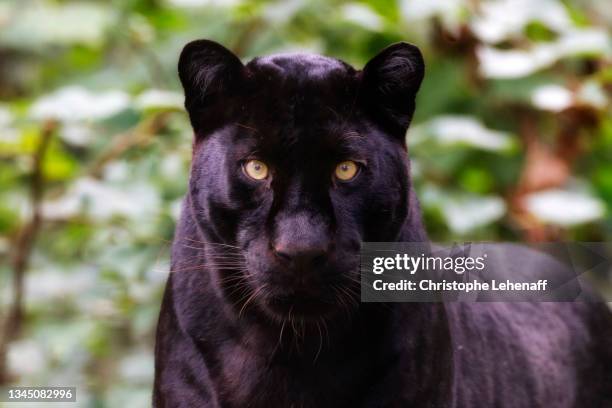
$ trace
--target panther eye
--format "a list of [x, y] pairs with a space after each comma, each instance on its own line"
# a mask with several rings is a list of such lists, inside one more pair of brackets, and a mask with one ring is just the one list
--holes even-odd
[[255, 180], [262, 180], [268, 177], [268, 166], [264, 162], [257, 160], [249, 160], [243, 165], [243, 169], [246, 175], [251, 178]]
[[336, 178], [342, 181], [349, 181], [353, 179], [357, 175], [359, 168], [357, 163], [353, 161], [343, 161], [338, 164], [335, 169], [334, 173]]

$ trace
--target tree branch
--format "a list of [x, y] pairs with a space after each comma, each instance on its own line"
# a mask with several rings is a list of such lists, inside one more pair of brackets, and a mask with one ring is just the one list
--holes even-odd
[[160, 112], [146, 119], [133, 129], [115, 136], [109, 148], [96, 158], [90, 167], [86, 170], [85, 174], [96, 178], [100, 177], [106, 165], [114, 160], [133, 147], [147, 144], [154, 135], [167, 124], [171, 112]]
[[33, 155], [33, 165], [29, 188], [29, 199], [31, 207], [31, 214], [30, 219], [21, 230], [15, 242], [14, 256], [12, 260], [12, 299], [4, 320], [0, 322], [1, 326], [0, 335], [0, 385], [7, 383], [10, 379], [7, 370], [7, 353], [10, 342], [16, 338], [22, 327], [24, 303], [24, 286], [25, 278], [35, 241], [38, 235], [42, 222], [41, 206], [45, 184], [43, 171], [44, 159], [52, 138], [55, 132], [56, 122], [51, 121], [44, 124], [41, 134], [40, 141]]

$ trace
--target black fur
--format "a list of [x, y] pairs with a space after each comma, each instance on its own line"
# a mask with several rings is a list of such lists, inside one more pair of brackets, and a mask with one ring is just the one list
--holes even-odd
[[[385, 49], [359, 71], [338, 60], [315, 55], [294, 54], [257, 58], [245, 65], [229, 51], [212, 41], [196, 41], [186, 46], [180, 58], [179, 74], [185, 89], [186, 105], [195, 134], [191, 178], [173, 248], [172, 268], [161, 311], [157, 335], [154, 403], [156, 407], [612, 407], [612, 318], [604, 303], [375, 304], [358, 302], [358, 253], [361, 241], [427, 241], [417, 201], [411, 185], [404, 135], [414, 112], [415, 100], [425, 69], [419, 49], [403, 42]], [[243, 162], [255, 158], [269, 164], [270, 177], [262, 181], [251, 180], [242, 170]], [[336, 163], [350, 159], [360, 164], [359, 174], [349, 183], [332, 178]]]

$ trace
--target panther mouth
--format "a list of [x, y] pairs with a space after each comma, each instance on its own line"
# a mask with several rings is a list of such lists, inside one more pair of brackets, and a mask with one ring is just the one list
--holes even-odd
[[266, 305], [269, 310], [276, 315], [283, 317], [290, 317], [315, 318], [328, 314], [335, 308], [335, 304], [331, 299], [327, 299], [321, 296], [316, 296], [296, 293], [294, 294], [286, 294], [270, 296], [266, 301]]

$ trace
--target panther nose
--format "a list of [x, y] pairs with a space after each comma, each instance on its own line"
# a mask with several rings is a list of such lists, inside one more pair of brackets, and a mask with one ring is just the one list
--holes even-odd
[[292, 245], [288, 246], [284, 245], [275, 245], [273, 248], [274, 255], [280, 260], [285, 263], [291, 264], [294, 266], [301, 266], [305, 267], [312, 266], [318, 266], [324, 263], [328, 254], [328, 248], [322, 245], [320, 246], [310, 246]]

